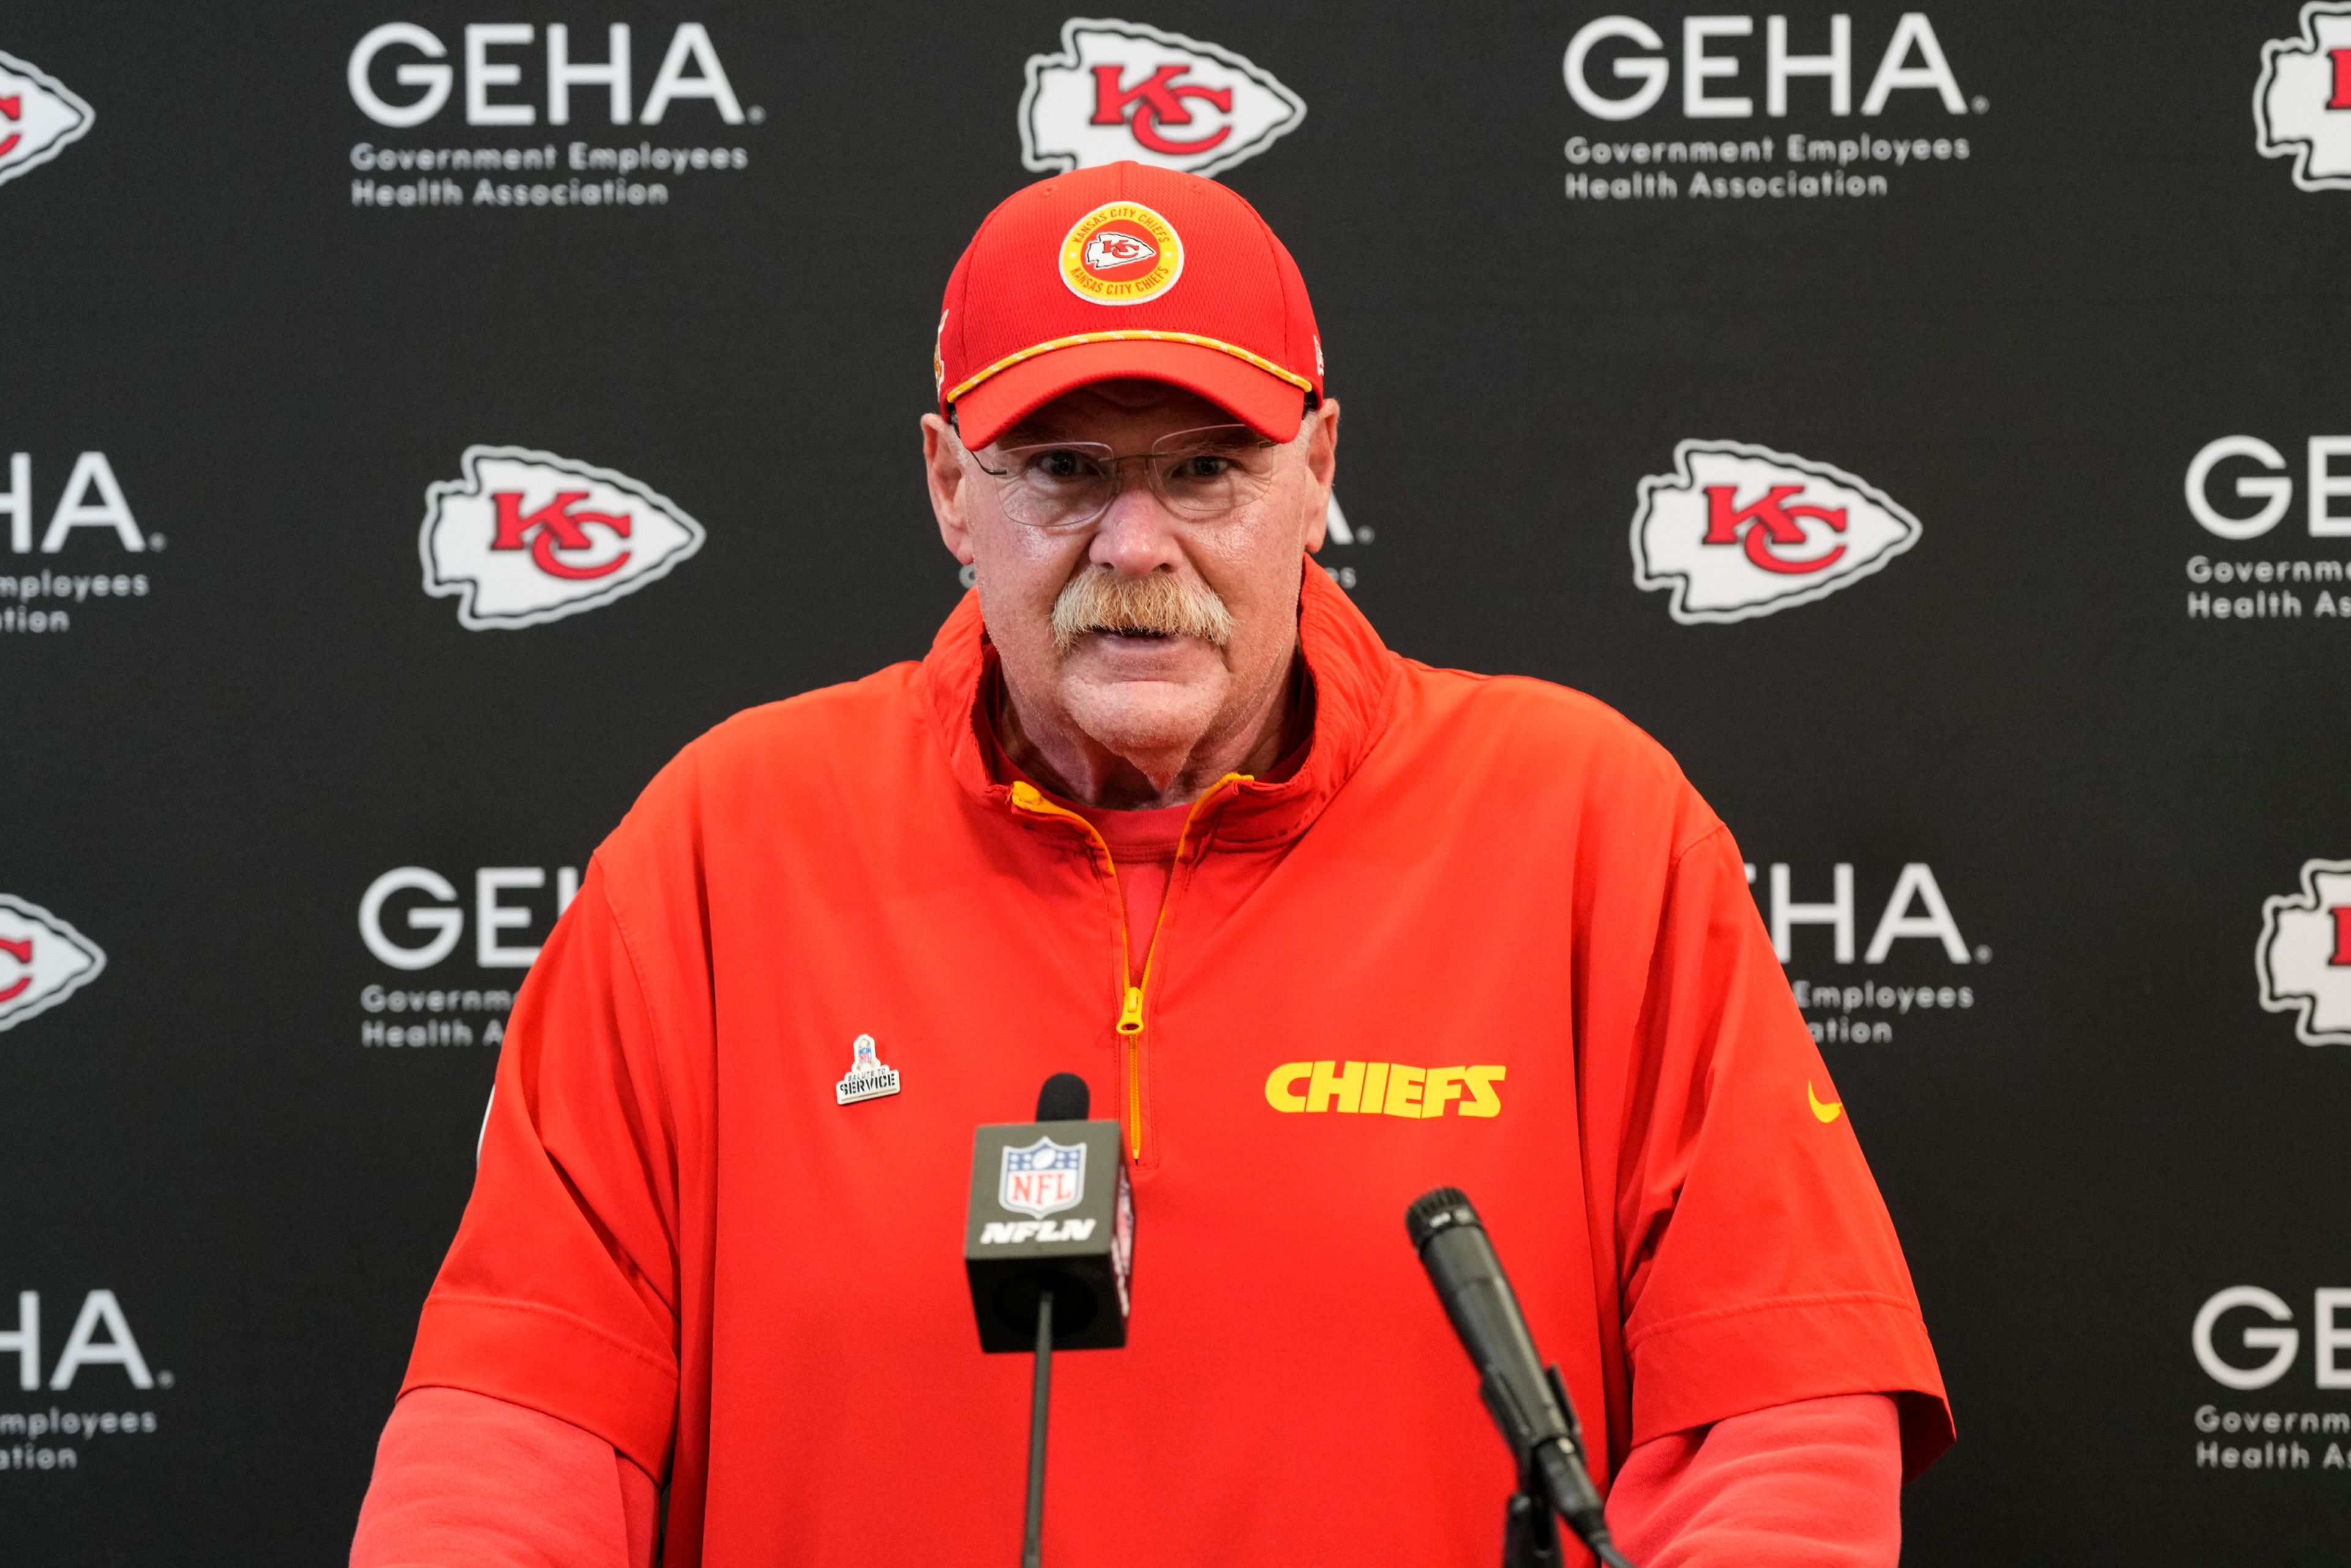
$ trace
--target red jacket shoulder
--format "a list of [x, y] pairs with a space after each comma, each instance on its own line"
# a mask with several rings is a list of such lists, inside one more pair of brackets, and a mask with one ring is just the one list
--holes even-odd
[[1673, 820], [1673, 844], [1677, 851], [1720, 825], [1667, 748], [1616, 709], [1583, 692], [1530, 676], [1482, 674], [1406, 661], [1406, 677], [1395, 720], [1397, 739], [1410, 751], [1460, 777], [1479, 779], [1522, 810], [1539, 808], [1541, 801], [1573, 802], [1580, 811], [1627, 811]]
[[859, 680], [821, 688], [737, 712], [689, 743], [653, 777], [599, 853], [604, 856], [698, 840], [705, 832], [738, 820], [815, 820], [822, 809], [905, 780], [919, 753], [932, 745], [918, 685], [919, 664], [896, 664]]

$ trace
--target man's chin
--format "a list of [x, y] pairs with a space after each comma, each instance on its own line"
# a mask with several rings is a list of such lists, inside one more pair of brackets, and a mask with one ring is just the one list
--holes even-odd
[[1131, 662], [1116, 658], [1073, 660], [1063, 668], [1063, 706], [1081, 727], [1098, 741], [1117, 750], [1190, 747], [1214, 719], [1225, 696], [1222, 664], [1204, 644], [1192, 642], [1193, 658]]

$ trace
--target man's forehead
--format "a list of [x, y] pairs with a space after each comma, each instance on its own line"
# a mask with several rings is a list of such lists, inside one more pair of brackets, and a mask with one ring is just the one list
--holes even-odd
[[1237, 415], [1190, 391], [1166, 383], [1142, 380], [1114, 380], [1077, 388], [1033, 410], [997, 439], [996, 444], [1008, 446], [1041, 441], [1102, 439], [1149, 430], [1153, 434], [1238, 422]]

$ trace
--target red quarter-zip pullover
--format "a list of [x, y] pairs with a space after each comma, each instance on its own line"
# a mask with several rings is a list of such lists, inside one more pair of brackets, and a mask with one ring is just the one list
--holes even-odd
[[[1192, 808], [1144, 967], [1098, 834], [1033, 789], [989, 776], [974, 716], [990, 651], [967, 598], [922, 662], [739, 716], [686, 749], [609, 839], [518, 998], [472, 1204], [424, 1312], [407, 1385], [471, 1388], [572, 1421], [671, 1482], [668, 1561], [929, 1563], [1018, 1539], [1025, 1450], [1026, 1361], [978, 1353], [958, 1249], [974, 1123], [1019, 1119], [1047, 1073], [1079, 1070], [1125, 1124], [1139, 1210], [1132, 1343], [1057, 1367], [1050, 1555], [1069, 1563], [1494, 1562], [1511, 1474], [1401, 1226], [1405, 1202], [1440, 1182], [1471, 1193], [1510, 1267], [1541, 1345], [1562, 1365], [1604, 1461], [1646, 1439], [1795, 1400], [1878, 1390], [1899, 1394], [1911, 1473], [1950, 1440], [1940, 1381], [1899, 1250], [1853, 1132], [1763, 934], [1729, 836], [1654, 742], [1590, 698], [1541, 682], [1432, 670], [1389, 653], [1342, 592], [1308, 569], [1300, 633], [1316, 704], [1311, 749], [1286, 780], [1225, 779]], [[861, 1036], [901, 1078], [898, 1094], [836, 1104]]]

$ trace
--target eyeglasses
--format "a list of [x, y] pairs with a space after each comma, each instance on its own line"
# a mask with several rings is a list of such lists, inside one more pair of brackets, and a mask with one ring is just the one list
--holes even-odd
[[1006, 516], [1017, 523], [1040, 529], [1070, 530], [1091, 525], [1105, 513], [1122, 487], [1125, 465], [1141, 462], [1150, 491], [1173, 513], [1194, 521], [1223, 518], [1263, 496], [1275, 476], [1280, 445], [1238, 423], [1175, 432], [1156, 439], [1147, 452], [1120, 455], [1102, 443], [1065, 441], [993, 449], [1001, 467], [991, 466], [974, 454], [974, 464], [997, 479]]

